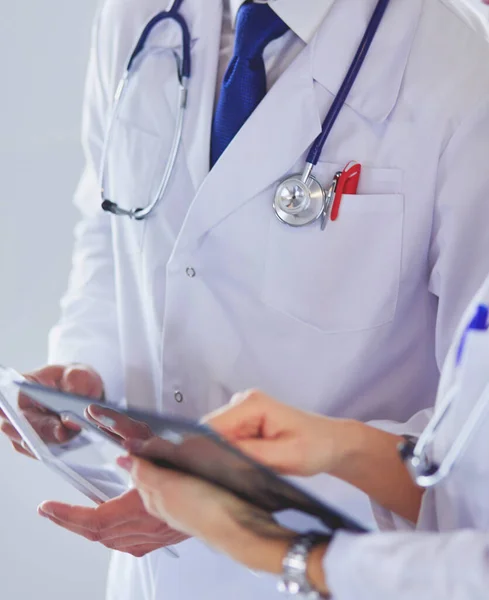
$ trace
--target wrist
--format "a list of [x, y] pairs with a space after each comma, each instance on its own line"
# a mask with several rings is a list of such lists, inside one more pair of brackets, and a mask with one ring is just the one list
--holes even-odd
[[324, 596], [329, 596], [330, 593], [326, 581], [326, 575], [324, 569], [324, 559], [329, 547], [329, 542], [326, 542], [315, 547], [310, 553], [307, 568], [307, 577], [312, 586]]
[[361, 460], [368, 445], [368, 432], [369, 426], [356, 420], [337, 420], [336, 434], [334, 438], [333, 460], [329, 459], [327, 465], [324, 465], [323, 471], [340, 479], [347, 479], [351, 471]]
[[242, 563], [251, 570], [267, 573], [274, 575], [280, 575], [282, 572], [283, 561], [290, 547], [292, 536], [289, 540], [285, 538], [279, 539], [264, 538], [257, 536], [250, 536], [249, 541], [241, 540], [245, 543], [240, 543], [239, 548], [235, 548], [231, 555], [237, 561]]
[[283, 563], [283, 570], [282, 577], [278, 585], [278, 590], [294, 597], [315, 600], [329, 597], [323, 569], [323, 560], [332, 536], [327, 536], [312, 532], [296, 536], [292, 541]]

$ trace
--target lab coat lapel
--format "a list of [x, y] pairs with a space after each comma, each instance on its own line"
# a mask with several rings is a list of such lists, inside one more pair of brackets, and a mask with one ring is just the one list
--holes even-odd
[[[378, 123], [385, 121], [395, 106], [401, 89], [407, 64], [425, 0], [391, 0], [359, 75], [346, 102], [348, 106], [371, 122]], [[314, 79], [333, 95], [337, 94], [368, 24], [378, 0], [337, 0], [319, 30], [315, 40], [313, 72]]]
[[[309, 148], [321, 131], [321, 123], [325, 116], [325, 106], [329, 106], [339, 89], [359, 45], [378, 0], [337, 0], [315, 37], [278, 81], [243, 127], [207, 177], [198, 191], [180, 234], [177, 247], [181, 248], [202, 236], [245, 203], [270, 186], [270, 204], [275, 184], [288, 173]], [[358, 78], [347, 101], [349, 107], [373, 123], [381, 123], [387, 119], [397, 102], [424, 0], [392, 0]], [[321, 85], [322, 93], [315, 87], [315, 81]], [[203, 157], [208, 160], [208, 146]], [[208, 127], [212, 119], [209, 115]], [[325, 102], [325, 89], [328, 97]]]
[[198, 189], [208, 174], [209, 170], [209, 152], [212, 120], [214, 108], [223, 14], [222, 0], [186, 0], [182, 5], [181, 12], [187, 20], [192, 36], [196, 40], [192, 52], [192, 72], [189, 91], [189, 102], [186, 118], [183, 137], [183, 146], [189, 172], [194, 188]]
[[180, 247], [198, 238], [264, 189], [278, 181], [294, 164], [312, 143], [321, 130], [321, 122], [311, 72], [312, 51], [309, 45], [299, 56], [294, 63], [281, 77], [243, 127], [212, 170], [197, 193], [182, 230], [178, 243]]
[[[179, 172], [187, 181], [189, 176], [193, 187], [196, 191], [209, 172], [209, 153], [211, 126], [214, 104], [222, 24], [222, 0], [185, 0], [178, 10], [188, 26], [191, 38], [191, 77], [189, 83], [188, 108], [185, 115], [182, 144], [179, 153], [179, 163], [185, 167]], [[163, 138], [173, 137], [174, 130], [161, 125], [161, 108], [171, 111], [176, 122], [178, 115], [176, 73], [164, 79], [156, 68], [154, 76], [154, 85], [148, 87], [154, 91], [137, 95], [137, 110], [144, 114], [150, 130]], [[149, 37], [148, 46], [158, 50], [169, 49], [181, 57], [183, 53], [181, 28], [171, 20], [164, 20]], [[144, 25], [162, 9], [161, 3], [153, 0], [145, 16]], [[133, 48], [143, 28], [143, 25], [133, 43]], [[166, 103], [162, 100], [161, 94], [166, 95]], [[176, 179], [176, 173], [172, 176]]]

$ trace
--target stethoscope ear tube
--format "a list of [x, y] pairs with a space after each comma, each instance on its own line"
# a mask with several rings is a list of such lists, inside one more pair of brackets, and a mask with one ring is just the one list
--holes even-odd
[[161, 12], [154, 16], [146, 25], [138, 41], [128, 62], [127, 70], [131, 71], [137, 58], [145, 48], [149, 37], [156, 26], [166, 20], [173, 20], [179, 24], [182, 32], [182, 46], [183, 50], [182, 63], [182, 70], [181, 77], [191, 78], [191, 38], [189, 28], [185, 20], [179, 12], [183, 0], [174, 0], [169, 10]]
[[[183, 0], [177, 0], [173, 5], [170, 11], [159, 13], [146, 26], [129, 60], [127, 69], [117, 89], [114, 99], [114, 103], [107, 130], [102, 155], [100, 175], [100, 184], [103, 210], [117, 216], [127, 217], [136, 220], [142, 220], [148, 217], [155, 209], [165, 195], [175, 167], [183, 135], [184, 118], [188, 103], [189, 80], [191, 71], [191, 45], [189, 29], [183, 17], [177, 12]], [[179, 85], [176, 125], [169, 156], [160, 184], [153, 200], [146, 207], [125, 209], [107, 197], [106, 179], [108, 163], [108, 152], [112, 138], [113, 128], [122, 103], [132, 72], [136, 67], [137, 62], [141, 62], [145, 59], [143, 52], [149, 36], [156, 25], [167, 19], [175, 20], [181, 27], [183, 39], [183, 53], [181, 59], [174, 50], [174, 54]]]

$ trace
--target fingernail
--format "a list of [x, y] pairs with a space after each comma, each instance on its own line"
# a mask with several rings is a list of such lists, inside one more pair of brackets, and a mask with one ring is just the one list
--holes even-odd
[[113, 419], [109, 417], [105, 416], [97, 416], [97, 421], [104, 426], [110, 429], [112, 429], [116, 427], [116, 421]]
[[61, 425], [57, 426], [56, 427], [54, 433], [55, 437], [58, 442], [62, 442], [66, 441], [66, 435], [64, 427]]
[[37, 509], [38, 515], [44, 518], [50, 518], [51, 514], [43, 508], [43, 505], [39, 505]]
[[130, 456], [125, 456], [123, 457], [118, 457], [117, 462], [118, 466], [125, 470], [125, 471], [130, 472], [132, 469], [134, 461], [133, 460]]
[[90, 405], [88, 408], [89, 413], [94, 417], [98, 418], [102, 416], [103, 416], [103, 409], [97, 405], [95, 403], [94, 405]]

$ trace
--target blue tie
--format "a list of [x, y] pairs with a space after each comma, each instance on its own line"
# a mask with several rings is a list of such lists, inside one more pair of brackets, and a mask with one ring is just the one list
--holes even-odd
[[211, 169], [265, 96], [267, 92], [267, 83], [263, 52], [269, 43], [285, 34], [288, 28], [268, 4], [245, 3], [240, 9], [237, 16], [234, 54], [225, 75], [214, 117], [211, 144]]

